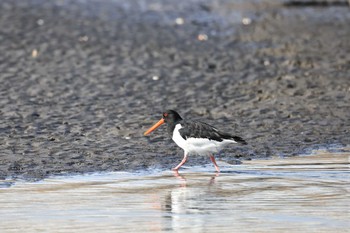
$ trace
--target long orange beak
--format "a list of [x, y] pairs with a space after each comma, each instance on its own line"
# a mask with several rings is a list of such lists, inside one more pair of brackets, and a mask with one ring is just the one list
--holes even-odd
[[153, 131], [161, 125], [165, 123], [164, 119], [163, 118], [160, 120], [149, 129], [144, 133], [144, 137], [145, 136], [147, 135]]

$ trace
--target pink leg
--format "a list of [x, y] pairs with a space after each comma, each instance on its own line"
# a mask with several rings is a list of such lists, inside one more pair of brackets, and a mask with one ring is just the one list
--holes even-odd
[[211, 154], [210, 159], [213, 163], [217, 172], [219, 173], [220, 171], [218, 166], [213, 155], [212, 156]]
[[187, 161], [187, 157], [188, 153], [185, 152], [184, 155], [184, 157], [180, 163], [174, 168], [172, 169], [175, 171], [176, 171]]

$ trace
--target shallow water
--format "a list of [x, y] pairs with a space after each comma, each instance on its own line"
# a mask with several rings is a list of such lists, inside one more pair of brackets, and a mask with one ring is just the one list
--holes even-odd
[[16, 181], [13, 185], [5, 186], [11, 181], [1, 181], [0, 192], [0, 232], [36, 232], [40, 231], [69, 232], [161, 232], [165, 231], [190, 232], [347, 232], [350, 227], [349, 220], [349, 187], [350, 176], [349, 167], [349, 153], [332, 154], [320, 152], [316, 155], [279, 159], [249, 161], [239, 165], [231, 165], [220, 162], [222, 173], [215, 175], [213, 166], [203, 167], [193, 167], [184, 169], [178, 174], [168, 171], [154, 171], [146, 173], [112, 173], [54, 177], [33, 183]]

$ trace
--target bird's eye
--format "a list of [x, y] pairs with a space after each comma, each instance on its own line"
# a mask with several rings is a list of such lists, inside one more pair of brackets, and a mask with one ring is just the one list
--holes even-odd
[[163, 117], [167, 117], [168, 115], [168, 113], [163, 113]]

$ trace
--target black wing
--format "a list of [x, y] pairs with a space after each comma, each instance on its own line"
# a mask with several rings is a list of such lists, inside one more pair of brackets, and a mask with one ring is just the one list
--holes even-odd
[[182, 121], [181, 123], [182, 127], [179, 131], [180, 135], [185, 139], [190, 138], [208, 138], [209, 140], [213, 140], [221, 142], [225, 139], [233, 140], [240, 143], [245, 144], [247, 144], [241, 137], [235, 136], [225, 133], [221, 132], [216, 128], [208, 124], [202, 122], [194, 121]]

